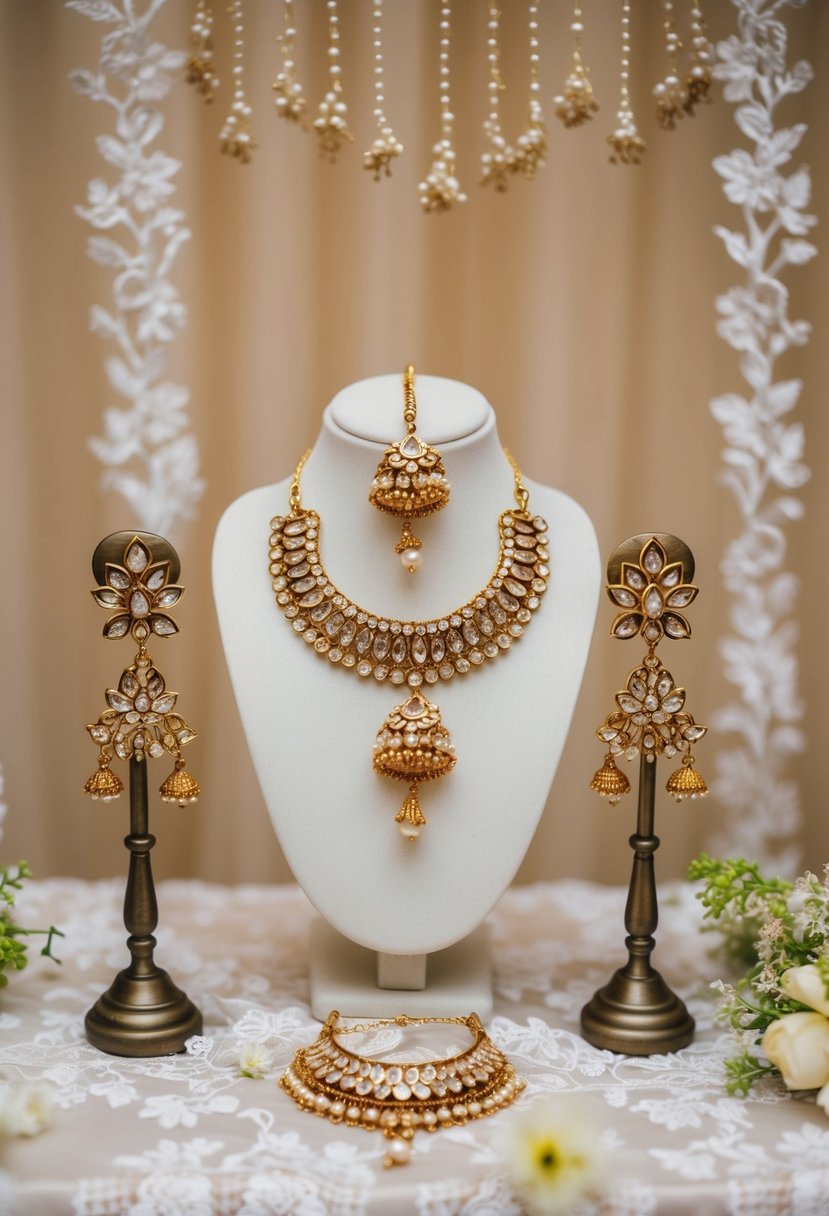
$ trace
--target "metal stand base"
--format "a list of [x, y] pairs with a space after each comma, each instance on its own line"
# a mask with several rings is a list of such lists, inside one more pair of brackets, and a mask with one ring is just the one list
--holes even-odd
[[598, 990], [581, 1012], [581, 1025], [583, 1037], [594, 1046], [615, 1052], [634, 1055], [649, 1055], [675, 1051], [688, 1045], [693, 1040], [695, 1024], [681, 999], [669, 988], [658, 971], [650, 968], [650, 974], [641, 978], [631, 977], [623, 967], [617, 971], [606, 986]]
[[110, 987], [87, 1013], [85, 1020], [86, 1037], [92, 1045], [109, 1054], [132, 1057], [152, 1057], [177, 1053], [184, 1050], [186, 1039], [202, 1031], [202, 1015], [183, 991], [179, 990], [165, 971], [156, 968], [153, 974], [136, 976], [126, 969], [118, 974]]

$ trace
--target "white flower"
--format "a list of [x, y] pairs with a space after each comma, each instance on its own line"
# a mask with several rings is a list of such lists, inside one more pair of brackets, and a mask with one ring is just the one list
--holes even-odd
[[578, 1103], [560, 1095], [554, 1098], [541, 1098], [525, 1109], [514, 1112], [504, 1123], [493, 1142], [503, 1161], [512, 1186], [532, 1216], [570, 1211], [578, 1199], [597, 1189], [601, 1175], [597, 1130], [587, 1122]]
[[779, 1070], [788, 1089], [795, 1090], [820, 1088], [829, 1082], [829, 1021], [822, 1014], [815, 1012], [796, 1012], [784, 1016], [771, 1024], [764, 1034], [761, 1045], [764, 1053]]
[[34, 1136], [46, 1128], [51, 1121], [55, 1103], [55, 1092], [52, 1086], [40, 1082], [32, 1081], [16, 1086], [4, 1084], [0, 1090], [0, 1130], [7, 1136]]
[[829, 1000], [825, 983], [816, 965], [808, 964], [802, 966], [791, 968], [784, 973], [781, 980], [781, 988], [786, 995], [815, 1010], [829, 1018]]
[[273, 1065], [273, 1055], [265, 1043], [246, 1040], [239, 1049], [239, 1071], [241, 1076], [253, 1079], [262, 1079]]

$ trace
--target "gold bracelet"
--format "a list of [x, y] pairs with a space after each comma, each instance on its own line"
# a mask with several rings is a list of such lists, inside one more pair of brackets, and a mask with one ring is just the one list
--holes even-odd
[[[300, 1048], [279, 1083], [300, 1107], [332, 1121], [382, 1132], [388, 1141], [384, 1166], [408, 1163], [414, 1131], [419, 1129], [429, 1132], [487, 1116], [511, 1104], [527, 1085], [502, 1053], [492, 1042], [475, 1012], [466, 1017], [414, 1017], [406, 1015], [338, 1028], [339, 1012], [331, 1011], [314, 1045]], [[380, 1061], [353, 1053], [337, 1041], [336, 1035], [364, 1032], [387, 1026], [417, 1026], [431, 1023], [466, 1025], [473, 1036], [473, 1044], [465, 1051], [449, 1057], [411, 1064]]]

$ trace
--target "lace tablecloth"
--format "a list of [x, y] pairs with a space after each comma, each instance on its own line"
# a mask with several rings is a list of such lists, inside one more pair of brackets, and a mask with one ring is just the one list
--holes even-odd
[[[98, 1053], [83, 1038], [83, 1014], [127, 962], [121, 913], [124, 883], [54, 880], [34, 882], [19, 902], [22, 924], [58, 924], [66, 934], [61, 968], [35, 955], [27, 972], [13, 978], [0, 1003], [0, 1069], [9, 1080], [44, 1078], [57, 1090], [58, 1108], [50, 1128], [35, 1138], [8, 1142], [0, 1166], [11, 1176], [20, 1214], [79, 1216], [394, 1216], [520, 1216], [492, 1143], [493, 1130], [510, 1112], [417, 1138], [412, 1162], [384, 1171], [382, 1137], [302, 1113], [275, 1083], [297, 1047], [314, 1039], [319, 1028], [309, 1015], [306, 944], [313, 909], [296, 887], [224, 887], [184, 881], [161, 884], [157, 959], [204, 1012], [205, 1028], [188, 1055], [135, 1061]], [[713, 939], [700, 934], [698, 905], [685, 886], [663, 891], [656, 963], [687, 1003], [699, 1026], [696, 1042], [676, 1055], [632, 1059], [593, 1049], [578, 1036], [579, 1008], [622, 960], [624, 891], [569, 882], [512, 889], [490, 917], [497, 996], [490, 1034], [528, 1080], [528, 1094], [578, 1092], [610, 1165], [609, 1189], [598, 1206], [578, 1209], [608, 1216], [729, 1213], [738, 1216], [823, 1216], [829, 1212], [829, 1121], [811, 1101], [767, 1080], [746, 1100], [728, 1097], [722, 1087], [722, 1060], [734, 1043], [712, 1020], [716, 1001], [708, 985], [718, 968], [708, 955]], [[238, 1049], [249, 1039], [269, 1043], [274, 1065], [263, 1081], [238, 1076]]]

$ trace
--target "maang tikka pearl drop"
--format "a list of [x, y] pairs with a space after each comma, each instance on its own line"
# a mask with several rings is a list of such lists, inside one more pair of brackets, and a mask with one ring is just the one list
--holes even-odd
[[413, 573], [420, 565], [422, 543], [411, 530], [411, 520], [443, 509], [449, 501], [450, 488], [440, 451], [422, 441], [416, 434], [416, 401], [414, 391], [414, 368], [409, 364], [404, 374], [404, 419], [407, 429], [404, 438], [386, 449], [376, 471], [368, 496], [369, 502], [380, 510], [402, 517], [402, 534], [395, 548], [405, 568]]

